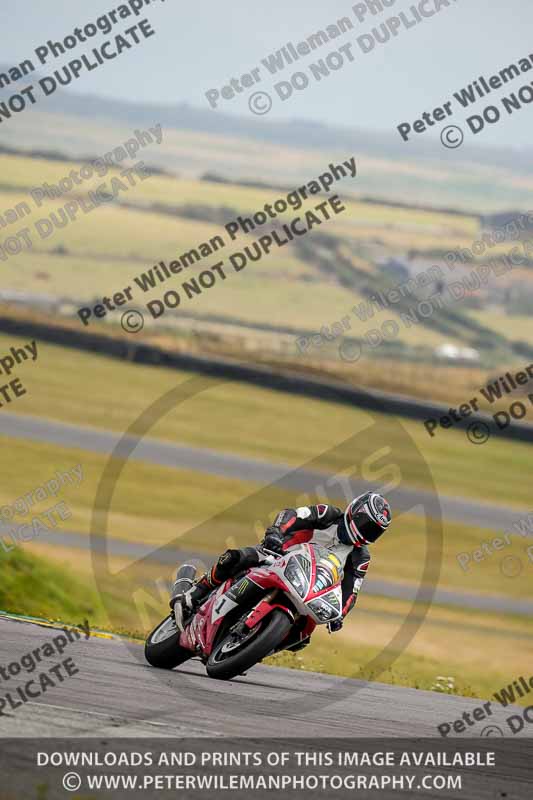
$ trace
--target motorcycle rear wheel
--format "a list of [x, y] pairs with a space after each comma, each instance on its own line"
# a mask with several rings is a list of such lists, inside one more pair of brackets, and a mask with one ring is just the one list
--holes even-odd
[[210, 677], [223, 680], [229, 680], [244, 672], [259, 662], [279, 646], [288, 633], [293, 623], [281, 609], [275, 609], [271, 615], [259, 623], [257, 631], [251, 639], [247, 638], [243, 643], [243, 647], [238, 649], [234, 652], [228, 648], [232, 647], [231, 638], [229, 633], [215, 646], [208, 659], [206, 666], [207, 673]]
[[160, 623], [149, 635], [146, 640], [145, 647], [145, 658], [151, 666], [164, 669], [172, 669], [189, 659], [195, 654], [191, 651], [180, 646], [179, 641], [181, 633], [176, 627], [173, 615], [171, 614]]

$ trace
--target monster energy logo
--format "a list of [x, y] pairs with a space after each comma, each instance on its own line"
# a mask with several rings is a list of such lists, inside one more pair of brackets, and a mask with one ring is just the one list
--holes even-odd
[[226, 596], [230, 598], [237, 602], [238, 602], [238, 597], [243, 594], [248, 587], [250, 583], [248, 579], [244, 577], [231, 587]]

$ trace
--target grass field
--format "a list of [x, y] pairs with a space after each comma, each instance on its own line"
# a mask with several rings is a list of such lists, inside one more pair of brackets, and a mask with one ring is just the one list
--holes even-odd
[[[151, 436], [294, 465], [303, 465], [314, 459], [314, 469], [344, 471], [372, 480], [380, 470], [365, 465], [365, 458], [383, 447], [390, 448], [390, 462], [398, 464], [403, 485], [432, 489], [432, 479], [439, 492], [477, 498], [520, 508], [528, 508], [531, 496], [525, 476], [531, 470], [531, 448], [523, 444], [493, 439], [483, 447], [474, 447], [460, 431], [448, 430], [431, 440], [421, 423], [406, 421], [345, 406], [308, 399], [232, 382], [216, 386], [183, 403], [152, 428]], [[18, 413], [49, 417], [63, 421], [124, 431], [153, 401], [189, 377], [180, 371], [138, 365], [41, 343], [38, 361], [21, 365], [18, 375], [29, 391], [11, 408]], [[0, 352], [24, 341], [11, 337], [0, 336]], [[358, 435], [355, 444], [342, 445]], [[372, 446], [367, 442], [372, 429]]]
[[[531, 175], [502, 166], [482, 164], [460, 160], [443, 164], [441, 160], [408, 159], [404, 153], [398, 159], [366, 152], [356, 135], [350, 152], [345, 150], [336, 152], [329, 146], [325, 151], [299, 144], [297, 148], [236, 133], [232, 136], [192, 130], [165, 129], [163, 147], [152, 146], [143, 151], [141, 158], [187, 176], [195, 177], [209, 171], [223, 175], [250, 178], [260, 174], [262, 180], [298, 185], [304, 176], [319, 173], [331, 159], [344, 159], [355, 153], [360, 166], [356, 188], [361, 194], [444, 207], [455, 207], [481, 211], [499, 210], [506, 208], [527, 207], [533, 185]], [[132, 126], [110, 122], [108, 118], [97, 117], [92, 119], [32, 109], [32, 114], [19, 116], [3, 133], [4, 141], [12, 146], [56, 150], [60, 147], [72, 154], [91, 154], [95, 157], [119, 145], [132, 136]], [[150, 124], [158, 124], [156, 117]]]
[[[404, 620], [407, 609], [404, 604], [383, 599], [364, 597], [341, 632], [330, 637], [324, 629], [318, 629], [309, 648], [300, 653], [283, 653], [273, 657], [269, 663], [301, 669], [308, 669], [422, 689], [442, 691], [436, 687], [446, 685], [449, 681], [438, 681], [439, 675], [454, 679], [448, 693], [488, 699], [521, 674], [529, 675], [532, 655], [531, 624], [520, 619], [489, 614], [478, 615], [466, 612], [433, 607], [424, 621], [420, 630], [406, 648], [396, 654], [382, 655], [384, 647], [397, 632], [399, 623]], [[374, 658], [384, 665], [390, 656], [395, 657], [392, 665], [383, 669], [369, 667]], [[523, 705], [531, 705], [531, 698], [527, 696], [516, 702]], [[436, 725], [446, 720], [436, 720]], [[502, 647], [506, 655], [502, 659]]]
[[[347, 241], [371, 243], [379, 239], [382, 247], [400, 251], [410, 249], [415, 241], [419, 249], [467, 247], [478, 234], [478, 222], [474, 217], [447, 214], [434, 211], [404, 209], [384, 204], [363, 202], [352, 198], [353, 186], [344, 181], [333, 188], [331, 194], [339, 192], [347, 210], [327, 227], [327, 232], [346, 237]], [[124, 207], [104, 206], [87, 215], [80, 212], [75, 223], [55, 232], [43, 246], [50, 250], [59, 243], [82, 252], [96, 252], [112, 255], [110, 248], [122, 247], [123, 254], [130, 254], [132, 244], [136, 253], [148, 257], [170, 257], [176, 247], [185, 249], [217, 233], [225, 235], [222, 224], [217, 225], [216, 230], [207, 223], [196, 223], [183, 217], [175, 218], [159, 213], [143, 215], [144, 242], [134, 216]], [[195, 205], [215, 209], [226, 208], [224, 217], [228, 222], [237, 214], [250, 215], [285, 194], [283, 189], [266, 189], [159, 176], [153, 176], [148, 180], [140, 182], [119, 195], [122, 201], [142, 211], [153, 203], [175, 206]], [[25, 192], [42, 183], [57, 183], [80, 165], [0, 155], [3, 188], [0, 192], [0, 208], [10, 208], [26, 199], [32, 209], [32, 215], [24, 218], [24, 223], [32, 223], [63, 206], [75, 193], [55, 199], [44, 199], [38, 210]], [[108, 176], [84, 181], [76, 190], [79, 196], [85, 196], [100, 184], [120, 175], [119, 170], [111, 170]], [[287, 221], [303, 212], [290, 207], [279, 219]], [[304, 204], [303, 209], [312, 207], [325, 198], [318, 194]], [[160, 246], [157, 256], [152, 256], [145, 248], [156, 243]], [[130, 234], [133, 239], [116, 237], [116, 224], [121, 232]], [[101, 235], [94, 239], [94, 224], [101, 228]], [[247, 238], [240, 234], [237, 243]]]
[[[508, 410], [510, 403], [519, 400], [523, 401], [526, 408], [525, 422], [533, 420], [533, 409], [527, 396], [532, 391], [533, 385], [530, 381], [510, 396], [502, 392], [502, 397], [491, 404], [481, 393], [481, 389], [508, 371], [515, 374], [530, 366], [530, 359], [517, 360], [491, 369], [483, 369], [478, 366], [452, 366], [444, 362], [435, 361], [430, 370], [425, 362], [400, 361], [391, 357], [378, 360], [372, 358], [369, 352], [352, 364], [344, 362], [339, 358], [339, 341], [326, 348], [314, 351], [312, 347], [297, 359], [292, 354], [281, 359], [264, 359], [274, 367], [281, 361], [285, 369], [300, 368], [322, 377], [326, 375], [354, 385], [406, 396], [414, 396], [424, 400], [431, 400], [447, 409], [460, 406], [476, 398], [481, 412], [492, 415], [501, 410]], [[350, 356], [352, 349], [347, 345], [344, 351]], [[436, 437], [448, 431], [440, 430]]]
[[[236, 329], [242, 338], [252, 338], [255, 325], [266, 325], [316, 333], [324, 326], [329, 327], [345, 317], [349, 318], [349, 336], [364, 338], [370, 330], [380, 327], [385, 320], [394, 320], [398, 325], [398, 341], [413, 346], [436, 347], [451, 341], [447, 334], [418, 326], [407, 327], [396, 312], [389, 310], [386, 314], [363, 323], [351, 310], [365, 301], [363, 296], [355, 290], [342, 287], [335, 281], [320, 274], [289, 250], [283, 260], [248, 265], [246, 277], [229, 272], [229, 279], [190, 303], [187, 310], [194, 314], [217, 316], [222, 331], [229, 335], [229, 326], [234, 322], [251, 326], [248, 330]], [[143, 259], [94, 254], [76, 255], [29, 251], [3, 264], [3, 273], [11, 290], [72, 299], [76, 305], [90, 302], [132, 284], [132, 277], [150, 267]], [[326, 342], [319, 350], [311, 350], [309, 354], [338, 359], [338, 341], [329, 346]], [[163, 290], [159, 287], [144, 295], [138, 294], [135, 305], [141, 308], [150, 300], [160, 298]], [[146, 330], [156, 335], [165, 328], [169, 316], [156, 323], [150, 319]], [[296, 337], [279, 336], [273, 331], [271, 335], [278, 342], [281, 338], [296, 353]], [[179, 288], [180, 281], [170, 281], [163, 289]], [[280, 284], [283, 288], [284, 304], [279, 303]], [[198, 267], [189, 271], [190, 278], [202, 270]], [[105, 325], [107, 320], [93, 321], [93, 325]], [[204, 331], [208, 326], [202, 321], [199, 328]], [[155, 256], [150, 263], [158, 263]], [[305, 302], [301, 301], [305, 291]]]
[[[239, 186], [223, 185], [154, 176], [120, 194], [120, 199], [134, 208], [121, 207], [117, 204], [100, 207], [89, 214], [79, 213], [77, 219], [42, 241], [36, 233], [32, 236], [41, 250], [50, 251], [61, 245], [76, 255], [133, 256], [150, 260], [168, 258], [185, 251], [216, 234], [220, 234], [231, 244], [223, 226], [147, 211], [148, 204], [158, 202], [168, 206], [194, 204], [215, 209], [222, 207], [228, 209], [223, 216], [228, 222], [238, 214], [251, 215], [284, 194], [281, 190], [253, 189]], [[379, 238], [383, 248], [403, 251], [412, 247], [414, 238], [419, 248], [439, 248], [467, 247], [477, 233], [477, 223], [472, 218], [452, 216], [429, 211], [414, 211], [348, 200], [343, 196], [346, 212], [323, 228], [326, 233], [346, 237], [346, 241], [372, 242]], [[32, 182], [58, 181], [76, 165], [16, 159], [2, 176], [4, 187], [12, 170], [18, 178], [11, 191], [0, 191], [0, 209], [11, 208], [24, 201], [29, 202], [32, 213], [21, 220], [19, 225], [32, 227], [37, 220], [48, 217], [75, 195], [71, 194], [53, 200], [45, 198], [38, 209], [20, 188], [32, 188]], [[85, 196], [103, 181], [94, 179], [83, 183], [78, 190], [80, 196]], [[290, 209], [280, 217], [281, 221], [289, 221], [303, 212]], [[240, 234], [234, 245], [235, 250], [255, 237]], [[324, 196], [318, 196], [303, 205], [305, 211], [323, 200]], [[13, 161], [13, 157], [0, 156], [0, 167]], [[285, 255], [272, 257], [270, 261], [283, 263]], [[112, 171], [107, 179], [108, 189], [112, 177], [118, 177], [119, 173]], [[261, 235], [269, 226], [256, 229], [256, 235]], [[41, 164], [47, 178], [41, 179]]]
[[471, 311], [470, 315], [479, 322], [484, 325], [488, 325], [497, 332], [516, 340], [529, 341], [532, 333], [531, 317], [526, 315], [510, 315], [501, 313], [499, 310], [492, 309], [483, 311]]
[[[250, 187], [228, 183], [221, 184], [195, 180], [157, 175], [139, 183], [121, 197], [142, 207], [148, 202], [159, 202], [169, 206], [191, 204], [230, 208], [241, 214], [254, 212], [286, 193], [284, 189]], [[438, 211], [404, 209], [383, 204], [362, 202], [352, 198], [357, 188], [356, 181], [346, 178], [332, 186], [332, 193], [338, 193], [346, 202], [352, 222], [349, 227], [357, 228], [363, 226], [373, 229], [408, 231], [438, 236], [461, 237], [466, 243], [477, 231], [477, 221], [471, 216], [450, 215]], [[79, 169], [82, 164], [41, 159], [32, 159], [8, 155], [0, 155], [0, 166], [3, 186], [24, 191], [44, 183], [57, 183], [73, 169]], [[101, 183], [120, 176], [120, 169], [114, 169], [101, 179], [97, 176], [83, 182], [78, 190], [84, 193], [95, 188]], [[62, 198], [52, 201], [43, 201], [43, 209], [49, 203], [51, 210], [61, 205]], [[8, 200], [9, 194], [3, 192], [0, 198], [2, 205]], [[285, 217], [291, 218], [296, 212], [290, 207]], [[294, 188], [307, 184], [306, 180], [294, 184]], [[285, 180], [283, 184], [289, 192], [292, 185]], [[316, 174], [310, 171], [308, 180], [312, 180]], [[14, 203], [22, 199], [12, 195]], [[321, 171], [328, 171], [325, 163]]]
[[[101, 207], [86, 215], [80, 212], [76, 220], [41, 240], [33, 225], [78, 196], [73, 193], [54, 200], [46, 199], [38, 209], [31, 200], [32, 213], [4, 231], [6, 236], [28, 226], [34, 246], [2, 263], [6, 289], [86, 300], [112, 293], [132, 283], [134, 275], [163, 259], [169, 261], [221, 233], [228, 246], [216, 255], [224, 259], [267, 231], [269, 224], [231, 243], [220, 222], [198, 221], [148, 210], [151, 203], [159, 203], [171, 207], [201, 205], [207, 214], [220, 214], [227, 221], [238, 214], [249, 215], [285, 193], [281, 190], [212, 183], [181, 177], [154, 176], [121, 194], [115, 204]], [[344, 244], [344, 250], [352, 252], [352, 260], [368, 277], [353, 278], [348, 288], [340, 277], [336, 257], [332, 257], [326, 273], [315, 255], [304, 257], [298, 250], [298, 242], [273, 253], [212, 292], [206, 292], [189, 307], [192, 312], [250, 324], [263, 323], [314, 331], [349, 314], [353, 305], [362, 301], [361, 291], [382, 286], [374, 263], [389, 257], [404, 257], [410, 249], [434, 251], [470, 247], [479, 234], [479, 221], [473, 216], [452, 215], [430, 210], [400, 208], [385, 204], [364, 202], [343, 194], [349, 182], [340, 183], [335, 189], [342, 195], [348, 211], [320, 228], [320, 235]], [[0, 213], [29, 198], [26, 192], [37, 183], [57, 183], [79, 164], [1, 155]], [[450, 341], [469, 342], [467, 328], [450, 333], [435, 330], [423, 320], [413, 330], [402, 324], [396, 309], [391, 306], [386, 316], [400, 324], [396, 341], [412, 347], [422, 343], [429, 349]], [[103, 178], [94, 178], [74, 188], [81, 195], [120, 174], [116, 169]], [[352, 314], [350, 335], [363, 337], [375, 322], [362, 323]], [[483, 321], [487, 328], [508, 336], [505, 325], [485, 314]], [[215, 261], [207, 258], [188, 271], [191, 276]], [[140, 304], [161, 295], [159, 288], [136, 299]], [[284, 222], [304, 212], [290, 210], [279, 219]], [[309, 208], [324, 198], [318, 195], [305, 205]], [[151, 327], [156, 330], [161, 323], [151, 320]], [[285, 301], [279, 303], [281, 285]], [[521, 279], [530, 282], [528, 272]], [[170, 283], [179, 288], [179, 280]], [[521, 330], [529, 341], [526, 328]]]
[[[257, 542], [280, 509], [319, 500], [272, 486], [261, 487], [252, 483], [176, 468], [167, 468], [130, 460], [123, 470], [113, 493], [107, 530], [112, 537], [151, 545], [155, 549], [166, 545], [205, 554], [206, 566], [219, 553], [230, 546], [246, 546]], [[82, 483], [65, 482], [57, 498], [48, 497], [32, 506], [24, 515], [18, 514], [9, 523], [17, 527], [29, 523], [35, 514], [46, 522], [42, 515], [59, 501], [67, 502], [71, 517], [59, 525], [60, 529], [87, 535], [91, 529], [96, 493], [107, 459], [99, 454], [0, 436], [0, 467], [5, 477], [0, 488], [0, 514], [5, 520], [8, 514], [2, 510], [53, 478], [57, 472], [65, 473], [79, 464], [83, 471]], [[502, 550], [475, 563], [472, 554], [485, 542], [492, 542], [496, 533], [444, 521], [443, 553], [439, 581], [440, 588], [517, 597], [531, 597], [531, 579], [533, 564], [525, 552], [529, 541], [517, 535]], [[435, 558], [435, 548], [430, 542], [433, 530], [422, 516], [406, 513], [395, 518], [394, 535], [386, 539], [375, 549], [372, 565], [372, 578], [415, 584], [420, 583], [427, 554]], [[501, 561], [509, 555], [521, 559], [523, 570], [516, 578], [507, 577]], [[467, 569], [462, 568], [457, 557], [461, 553], [471, 553], [471, 559]], [[344, 499], [340, 491], [330, 499], [342, 505]], [[11, 546], [12, 539], [4, 535], [4, 541]], [[46, 546], [46, 532], [39, 539]], [[14, 462], [17, 470], [9, 469]]]

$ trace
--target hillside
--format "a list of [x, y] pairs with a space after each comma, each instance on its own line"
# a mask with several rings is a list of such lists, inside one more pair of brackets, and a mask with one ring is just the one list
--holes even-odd
[[[253, 264], [230, 280], [157, 320], [150, 319], [147, 333], [164, 332], [179, 336], [222, 337], [238, 347], [288, 355], [325, 364], [339, 360], [340, 337], [326, 335], [310, 344], [312, 334], [339, 324], [347, 342], [362, 344], [365, 355], [373, 360], [388, 357], [433, 360], [435, 348], [451, 344], [477, 350], [486, 366], [528, 355], [527, 344], [533, 345], [533, 337], [527, 324], [527, 298], [532, 289], [529, 260], [523, 268], [492, 275], [476, 289], [472, 278], [484, 260], [448, 269], [445, 253], [471, 247], [482, 231], [479, 217], [357, 199], [358, 178], [340, 182], [337, 191], [344, 193], [346, 213]], [[5, 300], [42, 298], [73, 317], [78, 309], [133, 282], [133, 278], [163, 259], [171, 259], [223, 233], [225, 221], [252, 214], [283, 194], [281, 189], [155, 174], [120, 193], [118, 197], [86, 214], [78, 210], [74, 221], [63, 211], [68, 202], [89, 200], [101, 180], [97, 175], [59, 197], [30, 197], [36, 174], [43, 185], [55, 186], [71, 171], [76, 162], [10, 155], [0, 155], [1, 175], [0, 200], [6, 236], [25, 226], [33, 233], [32, 246], [13, 256], [4, 251], [2, 293]], [[267, 226], [252, 234], [241, 234], [231, 249], [243, 252]], [[25, 203], [31, 212], [9, 225], [7, 211]], [[288, 208], [277, 223], [281, 225], [317, 203], [310, 199], [298, 213]], [[456, 301], [447, 284], [457, 283], [472, 288]], [[508, 243], [495, 245], [491, 255], [502, 263]], [[141, 297], [143, 304], [161, 296], [161, 286]], [[291, 314], [278, 303], [280, 282]], [[190, 268], [191, 278], [209, 265], [209, 260]], [[120, 175], [118, 166], [106, 176], [107, 184]], [[149, 164], [156, 147], [153, 143], [143, 156]], [[109, 314], [99, 325], [118, 321], [118, 315]], [[524, 311], [514, 307], [518, 296]], [[180, 286], [177, 279], [164, 289]]]
[[0, 128], [0, 144], [24, 149], [61, 150], [71, 156], [97, 155], [109, 149], [110, 144], [130, 135], [132, 130], [160, 123], [165, 131], [165, 148], [150, 155], [152, 164], [197, 178], [209, 170], [233, 179], [250, 178], [271, 182], [296, 183], [314, 170], [314, 165], [354, 153], [363, 168], [359, 172], [358, 193], [395, 201], [480, 212], [505, 211], [512, 207], [526, 207], [533, 187], [533, 171], [530, 153], [522, 150], [468, 147], [453, 151], [453, 159], [448, 158], [440, 143], [421, 140], [407, 150], [395, 131], [387, 133], [331, 126], [324, 122], [311, 123], [295, 120], [284, 122], [232, 115], [178, 103], [174, 105], [138, 104], [62, 91], [47, 98], [46, 104], [29, 109]]

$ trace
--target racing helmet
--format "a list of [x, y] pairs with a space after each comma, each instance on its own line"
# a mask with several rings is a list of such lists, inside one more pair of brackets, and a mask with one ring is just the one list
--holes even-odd
[[374, 492], [367, 492], [354, 499], [347, 507], [344, 514], [344, 525], [339, 526], [339, 538], [342, 543], [358, 546], [374, 543], [388, 528], [392, 520], [390, 505], [384, 497]]

